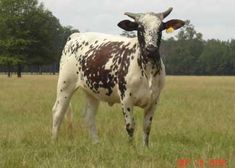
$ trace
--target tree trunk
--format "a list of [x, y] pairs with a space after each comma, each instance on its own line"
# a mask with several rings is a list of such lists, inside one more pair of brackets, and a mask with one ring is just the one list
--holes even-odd
[[7, 65], [7, 76], [10, 77], [11, 77], [11, 66], [9, 62]]
[[17, 64], [17, 77], [21, 78], [19, 77], [21, 77], [22, 68], [21, 64]]
[[42, 75], [42, 66], [40, 65], [38, 65], [38, 71], [39, 75]]
[[34, 69], [34, 65], [29, 65], [30, 69], [31, 76], [32, 74], [33, 76]]
[[57, 74], [56, 73], [56, 63], [54, 63], [53, 66], [53, 75]]

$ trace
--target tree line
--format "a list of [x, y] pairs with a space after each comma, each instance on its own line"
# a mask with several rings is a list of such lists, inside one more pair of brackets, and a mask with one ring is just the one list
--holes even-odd
[[[0, 0], [0, 72], [5, 71], [10, 76], [12, 71], [16, 71], [19, 78], [22, 71], [43, 73], [43, 71], [56, 73], [58, 70], [58, 64], [62, 50], [69, 35], [79, 31], [69, 26], [63, 26], [55, 16], [40, 3], [36, 0]], [[203, 39], [203, 35], [195, 30], [194, 26], [188, 20], [185, 26], [180, 30], [176, 36], [162, 41], [160, 51], [165, 63], [167, 74], [174, 75], [235, 75], [235, 40], [223, 41], [214, 39], [206, 40]], [[121, 35], [135, 38], [136, 34], [132, 32], [124, 32]]]
[[161, 52], [163, 56], [166, 67], [167, 73], [173, 75], [235, 75], [235, 41], [234, 39], [227, 41], [223, 41], [214, 39], [204, 40], [202, 34], [197, 32], [192, 24], [188, 20], [183, 29], [180, 30], [176, 37], [165, 40], [162, 41]]
[[21, 77], [22, 67], [30, 67], [34, 64], [34, 69], [38, 66], [39, 72], [43, 65], [55, 64], [58, 63], [61, 52], [68, 36], [74, 32], [78, 32], [79, 31], [69, 26], [62, 26], [59, 21], [49, 10], [45, 9], [44, 5], [36, 0], [0, 0], [0, 65], [2, 65], [2, 69], [7, 70], [9, 77], [11, 74], [11, 72], [14, 68], [17, 72], [17, 76]]

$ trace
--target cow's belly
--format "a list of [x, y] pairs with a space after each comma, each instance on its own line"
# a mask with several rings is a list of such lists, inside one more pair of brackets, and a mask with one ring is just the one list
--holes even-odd
[[92, 96], [98, 100], [106, 102], [110, 105], [113, 105], [115, 103], [120, 103], [120, 99], [118, 93], [116, 84], [114, 87], [113, 86], [111, 93], [106, 89], [104, 88], [99, 88], [97, 89], [99, 90], [95, 91], [91, 89], [87, 86], [85, 84], [80, 86], [83, 91]]

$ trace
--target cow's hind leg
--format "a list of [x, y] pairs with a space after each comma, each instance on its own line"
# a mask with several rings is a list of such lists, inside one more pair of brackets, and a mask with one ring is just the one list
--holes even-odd
[[95, 144], [99, 142], [96, 126], [95, 116], [96, 116], [97, 109], [99, 104], [99, 100], [98, 100], [90, 95], [88, 93], [86, 97], [87, 99], [87, 103], [85, 109], [85, 117], [86, 123], [87, 125], [92, 139]]
[[[52, 111], [53, 111], [53, 118], [52, 133], [52, 137], [53, 139], [57, 139], [58, 135], [58, 132], [62, 121], [67, 110], [71, 110], [69, 109], [68, 108], [70, 101], [71, 98], [73, 93], [76, 89], [75, 84], [75, 82], [69, 81], [64, 80], [64, 81], [59, 80], [57, 91], [57, 98]], [[69, 114], [68, 115], [72, 114], [71, 113], [71, 111], [67, 113]]]
[[73, 123], [72, 122], [73, 116], [73, 112], [71, 103], [70, 103], [68, 108], [66, 112], [66, 115], [67, 125], [70, 136], [72, 135]]

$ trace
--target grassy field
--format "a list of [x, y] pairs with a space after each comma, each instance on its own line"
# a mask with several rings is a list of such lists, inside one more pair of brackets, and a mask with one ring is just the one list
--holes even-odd
[[128, 145], [128, 138], [125, 129], [124, 120], [118, 104], [111, 107], [104, 103], [100, 106], [97, 117], [97, 125], [101, 143], [97, 145], [92, 144], [83, 120], [83, 109], [84, 101], [82, 92], [76, 92], [72, 100], [72, 105], [74, 112], [74, 120], [73, 139], [69, 135], [65, 121], [62, 126], [58, 143], [51, 143], [51, 109], [55, 99], [55, 95], [57, 76], [25, 76], [20, 79], [0, 76], [0, 168], [46, 167], [50, 168], [77, 167], [148, 167], [167, 168], [179, 167], [179, 159], [186, 159], [190, 162], [188, 167], [196, 167], [197, 160], [203, 160], [204, 167], [210, 167], [212, 159], [226, 160], [226, 167], [235, 168], [235, 77], [167, 77], [165, 89], [162, 94], [160, 103], [154, 117], [150, 139], [150, 148], [146, 149], [142, 144], [142, 110], [138, 108], [135, 109], [135, 113], [136, 123], [135, 146]]

